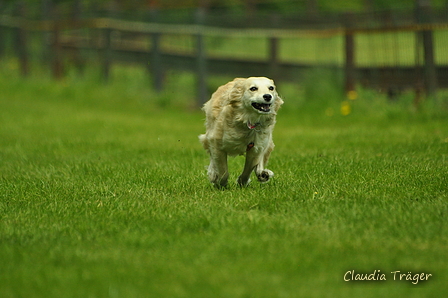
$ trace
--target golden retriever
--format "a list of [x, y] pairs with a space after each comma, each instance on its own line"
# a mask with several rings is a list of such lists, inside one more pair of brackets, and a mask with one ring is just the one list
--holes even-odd
[[199, 136], [201, 143], [210, 156], [210, 163], [208, 169], [209, 181], [219, 188], [227, 185], [229, 175], [227, 161], [227, 156], [246, 155], [244, 169], [237, 181], [240, 186], [247, 186], [250, 181], [250, 176], [253, 170], [260, 182], [267, 182], [275, 173], [265, 168], [274, 146], [272, 134], [276, 120], [276, 113], [284, 101], [278, 96], [274, 82], [270, 79], [263, 77], [250, 77], [248, 78], [238, 78], [218, 88], [212, 95], [210, 100], [204, 104], [203, 109], [206, 114], [206, 133]]

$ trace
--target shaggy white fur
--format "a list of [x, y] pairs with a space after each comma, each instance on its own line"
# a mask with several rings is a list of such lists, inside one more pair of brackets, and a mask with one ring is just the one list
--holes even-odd
[[251, 172], [254, 171], [260, 182], [267, 182], [275, 173], [265, 168], [274, 146], [272, 134], [276, 120], [276, 113], [284, 101], [278, 96], [273, 80], [263, 77], [251, 77], [249, 78], [237, 78], [227, 84], [220, 86], [203, 108], [206, 114], [206, 133], [199, 136], [201, 142], [210, 155], [210, 163], [208, 169], [209, 180], [217, 187], [226, 187], [229, 176], [227, 162], [227, 156], [242, 155], [246, 154], [245, 166], [237, 181], [240, 186], [249, 185]]

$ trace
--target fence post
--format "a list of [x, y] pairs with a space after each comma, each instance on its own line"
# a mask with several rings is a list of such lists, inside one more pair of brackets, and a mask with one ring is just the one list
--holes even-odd
[[[437, 89], [437, 72], [434, 60], [434, 49], [433, 34], [432, 30], [423, 30], [419, 33], [421, 36], [421, 40], [423, 44], [424, 66], [424, 83], [426, 91], [427, 96], [435, 96]], [[420, 24], [431, 24], [431, 8], [429, 0], [417, 0], [417, 22]]]
[[51, 48], [52, 64], [52, 74], [55, 79], [62, 79], [63, 75], [63, 66], [61, 58], [61, 49], [60, 34], [59, 13], [57, 7], [53, 4], [52, 11], [52, 16], [53, 14], [52, 20], [53, 24], [52, 31], [52, 44]]
[[[206, 81], [207, 73], [207, 65], [205, 47], [204, 36], [203, 38], [202, 32], [198, 31], [196, 38], [196, 63], [197, 79], [198, 105], [201, 106], [208, 100], [207, 87]], [[204, 22], [205, 14], [205, 9], [200, 7], [196, 13], [196, 22], [199, 27], [199, 29]]]
[[[148, 69], [151, 73], [153, 78], [153, 84], [154, 88], [157, 92], [161, 92], [163, 89], [164, 74], [162, 62], [162, 57], [160, 49], [160, 38], [161, 34], [157, 32], [151, 34], [151, 47], [149, 61]], [[150, 13], [151, 17], [151, 21], [156, 22], [158, 21], [158, 11], [154, 8]]]
[[[40, 55], [40, 62], [45, 66], [47, 66], [47, 64], [51, 64], [52, 40], [52, 35], [51, 31], [43, 30], [40, 35], [41, 41], [40, 41], [42, 45]], [[44, 21], [51, 21], [52, 19], [52, 1], [50, 0], [43, 0], [41, 4], [41, 16], [42, 14], [41, 20]]]
[[354, 31], [351, 27], [350, 21], [351, 15], [347, 14], [346, 16], [347, 20], [345, 31], [345, 91], [347, 95], [350, 91], [355, 91], [355, 54], [354, 35]]
[[[5, 39], [6, 39], [4, 27], [0, 25], [0, 59], [5, 53], [6, 43]], [[2, 0], [0, 0], [0, 13], [1, 15], [4, 5], [4, 1]]]
[[[80, 50], [78, 46], [73, 47], [73, 53], [71, 58], [72, 58], [78, 73], [82, 75], [84, 72], [85, 66], [85, 62], [81, 55]], [[75, 28], [79, 26], [78, 25], [82, 16], [83, 9], [81, 0], [74, 0], [73, 6], [72, 9], [72, 21], [75, 26]]]
[[269, 63], [268, 61], [270, 76], [273, 78], [277, 78], [279, 71], [278, 50], [278, 38], [274, 37], [270, 37], [269, 40]]
[[15, 46], [17, 54], [19, 59], [20, 67], [20, 72], [22, 76], [29, 76], [29, 64], [27, 44], [27, 35], [25, 27], [25, 22], [26, 22], [25, 18], [26, 12], [25, 2], [19, 1], [16, 7], [16, 15], [21, 17], [21, 22], [19, 26], [16, 30], [16, 41]]

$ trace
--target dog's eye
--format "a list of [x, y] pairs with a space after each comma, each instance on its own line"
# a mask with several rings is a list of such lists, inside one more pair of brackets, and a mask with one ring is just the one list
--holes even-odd
[[259, 89], [256, 87], [252, 87], [248, 90], [252, 91], [256, 91]]
[[273, 85], [272, 87], [271, 85], [268, 89], [271, 91], [275, 90], [274, 89]]

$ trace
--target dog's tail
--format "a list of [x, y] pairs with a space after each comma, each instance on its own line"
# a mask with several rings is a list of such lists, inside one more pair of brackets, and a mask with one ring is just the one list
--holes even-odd
[[208, 151], [209, 149], [209, 145], [205, 134], [201, 134], [200, 136], [199, 134], [199, 139], [202, 144], [204, 148], [204, 149]]

